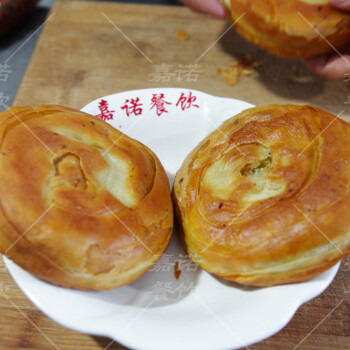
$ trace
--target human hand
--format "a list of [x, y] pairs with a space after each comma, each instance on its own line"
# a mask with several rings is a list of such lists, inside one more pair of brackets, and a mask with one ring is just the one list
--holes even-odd
[[179, 0], [196, 12], [205, 13], [217, 18], [221, 18], [222, 19], [226, 17], [226, 11], [220, 0]]
[[[340, 56], [338, 53], [333, 53], [328, 55], [305, 59], [304, 61], [308, 68], [313, 72], [318, 75], [328, 78], [341, 80], [346, 78], [350, 73], [350, 46], [342, 51]], [[335, 7], [341, 10], [346, 11], [350, 11], [350, 0], [330, 0], [330, 3]]]

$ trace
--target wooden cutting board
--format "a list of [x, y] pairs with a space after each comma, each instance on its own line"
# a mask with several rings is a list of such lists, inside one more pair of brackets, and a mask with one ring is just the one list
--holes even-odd
[[[92, 2], [57, 2], [52, 10], [17, 94], [14, 105], [61, 104], [79, 109], [90, 101], [102, 96], [126, 90], [165, 86], [195, 89], [220, 96], [242, 99], [254, 104], [281, 103], [313, 104], [349, 119], [350, 88], [348, 82], [333, 82], [312, 76], [301, 62], [276, 58], [241, 39], [227, 23], [196, 14], [185, 8], [179, 7]], [[336, 278], [325, 293], [301, 307], [290, 323], [276, 335], [249, 348], [258, 349], [350, 349], [350, 258], [342, 266]], [[15, 284], [0, 261], [0, 349], [65, 349], [69, 350], [94, 349], [125, 349], [108, 338], [93, 337], [71, 331], [50, 320], [32, 305]], [[227, 67], [248, 54], [254, 62], [261, 62], [254, 76], [241, 77], [236, 85], [230, 87], [218, 71], [218, 67]], [[177, 39], [177, 30], [184, 30], [190, 35], [187, 41]]]

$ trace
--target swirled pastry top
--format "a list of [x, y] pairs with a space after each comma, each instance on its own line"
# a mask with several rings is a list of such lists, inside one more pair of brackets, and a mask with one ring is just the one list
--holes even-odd
[[340, 11], [330, 5], [328, 0], [290, 0], [286, 1], [280, 0], [223, 0], [235, 24], [237, 31], [248, 40], [277, 55], [288, 57], [310, 57], [334, 52], [334, 48], [340, 49], [350, 42], [350, 15]]
[[173, 190], [178, 218], [182, 227], [184, 245], [191, 258], [203, 268], [225, 278], [252, 285], [271, 285], [305, 280], [327, 269], [350, 252], [350, 125], [331, 114], [311, 106], [270, 105], [249, 109], [226, 122], [201, 142], [187, 157], [176, 177]]
[[0, 251], [25, 269], [43, 279], [63, 286], [85, 289], [110, 289], [130, 282], [139, 276], [155, 263], [167, 246], [172, 231], [173, 217], [168, 179], [158, 159], [147, 147], [123, 134], [106, 123], [79, 111], [59, 106], [40, 106], [36, 107], [12, 108], [0, 114]]

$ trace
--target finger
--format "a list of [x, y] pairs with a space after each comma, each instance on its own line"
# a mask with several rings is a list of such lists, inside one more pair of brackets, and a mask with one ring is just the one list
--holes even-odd
[[330, 4], [333, 5], [333, 6], [343, 10], [350, 11], [350, 1], [348, 0], [330, 0]]
[[224, 7], [219, 0], [181, 0], [181, 1], [195, 11], [202, 13], [210, 14], [211, 15], [218, 18], [225, 18], [226, 16], [226, 11]]
[[350, 75], [350, 54], [345, 54], [341, 56], [336, 55], [324, 56], [307, 59], [304, 60], [305, 63], [310, 70], [316, 74], [327, 78], [340, 80], [344, 79]]

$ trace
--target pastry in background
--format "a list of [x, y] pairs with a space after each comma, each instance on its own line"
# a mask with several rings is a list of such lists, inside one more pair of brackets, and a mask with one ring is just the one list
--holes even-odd
[[339, 50], [346, 46], [350, 41], [350, 15], [337, 9], [330, 5], [328, 0], [235, 0], [222, 0], [228, 11], [235, 25], [236, 30], [246, 39], [279, 56], [294, 58], [304, 58], [322, 55], [334, 52], [334, 48]]
[[0, 35], [4, 35], [8, 32], [14, 27], [33, 10], [39, 0], [0, 0]]
[[83, 112], [60, 106], [14, 107], [0, 114], [0, 142], [1, 146], [0, 161], [0, 252], [29, 272], [46, 281], [65, 287], [90, 290], [106, 290], [130, 283], [144, 273], [159, 260], [170, 240], [173, 224], [173, 212], [168, 179], [160, 162], [151, 150], [102, 121]]
[[350, 124], [323, 110], [310, 106], [282, 105], [270, 105], [249, 109], [223, 123], [219, 128], [208, 136], [189, 154], [176, 175], [173, 191], [174, 203], [182, 241], [185, 249], [192, 260], [204, 269], [219, 276], [245, 285], [266, 286], [305, 281], [328, 269], [350, 253]]

